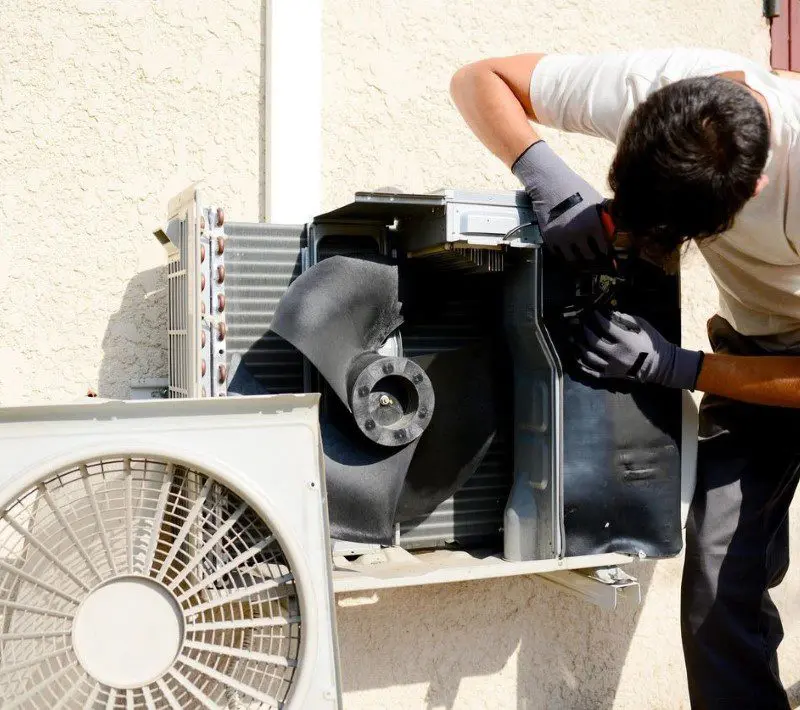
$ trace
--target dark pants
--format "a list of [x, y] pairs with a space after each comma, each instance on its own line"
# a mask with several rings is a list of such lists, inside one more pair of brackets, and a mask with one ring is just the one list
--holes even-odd
[[[687, 522], [687, 542], [682, 588], [681, 626], [692, 709], [785, 710], [790, 706], [778, 675], [777, 648], [783, 637], [782, 623], [768, 591], [782, 580], [789, 563], [788, 511], [800, 474], [800, 410], [753, 406], [707, 395], [702, 402], [696, 490]], [[752, 355], [767, 354], [748, 339], [735, 332], [724, 319], [716, 317], [709, 321], [709, 335], [715, 352]]]

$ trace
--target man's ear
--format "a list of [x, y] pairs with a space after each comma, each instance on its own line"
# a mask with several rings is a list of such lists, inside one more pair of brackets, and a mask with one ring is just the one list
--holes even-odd
[[762, 174], [759, 178], [756, 185], [753, 195], [755, 197], [766, 187], [769, 182], [769, 178], [766, 174]]

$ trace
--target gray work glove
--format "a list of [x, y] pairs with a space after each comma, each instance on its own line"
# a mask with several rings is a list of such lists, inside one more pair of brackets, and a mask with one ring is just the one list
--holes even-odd
[[520, 181], [531, 199], [545, 245], [568, 261], [591, 260], [599, 259], [608, 254], [609, 247], [599, 212], [603, 199], [599, 193], [565, 164], [544, 141], [538, 141], [528, 148], [513, 164], [511, 170]]
[[587, 318], [581, 337], [576, 342], [578, 349], [578, 367], [586, 374], [593, 377], [618, 378], [682, 389], [693, 390], [696, 385], [704, 353], [683, 349], [669, 342], [651, 325], [643, 318], [612, 311], [609, 318], [597, 311]]

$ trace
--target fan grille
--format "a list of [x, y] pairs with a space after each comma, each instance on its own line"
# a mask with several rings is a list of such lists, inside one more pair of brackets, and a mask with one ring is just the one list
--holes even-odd
[[[0, 603], [3, 627], [0, 636], [0, 695], [3, 708], [169, 709], [184, 708], [284, 708], [299, 662], [301, 630], [300, 605], [293, 574], [279, 543], [265, 521], [242, 499], [209, 475], [160, 458], [119, 456], [85, 461], [36, 484], [6, 506], [0, 519]], [[176, 659], [159, 677], [138, 687], [115, 688], [90, 674], [80, 662], [73, 640], [73, 623], [83, 601], [103, 583], [133, 576], [148, 578], [169, 589], [182, 613], [185, 632]]]

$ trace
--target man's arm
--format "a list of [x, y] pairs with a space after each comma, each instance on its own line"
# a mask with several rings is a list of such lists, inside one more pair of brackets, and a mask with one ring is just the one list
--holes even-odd
[[701, 391], [755, 404], [796, 408], [800, 408], [800, 356], [745, 356], [721, 354], [707, 354], [704, 358], [697, 381], [696, 388]]
[[450, 88], [452, 97], [459, 111], [473, 132], [486, 147], [509, 167], [533, 143], [539, 139], [530, 122], [536, 119], [530, 100], [529, 90], [533, 71], [544, 54], [525, 54], [511, 57], [486, 59], [465, 66], [458, 70], [452, 78]]
[[481, 142], [508, 166], [520, 181], [529, 196], [545, 244], [568, 261], [600, 259], [608, 252], [608, 245], [598, 210], [603, 198], [596, 190], [567, 166], [537, 135], [529, 121], [537, 119], [531, 103], [530, 90], [532, 74], [543, 54], [526, 54], [512, 57], [486, 60], [463, 67], [454, 76], [451, 82], [452, 96], [463, 117]]
[[681, 389], [698, 390], [753, 404], [800, 408], [800, 356], [748, 356], [721, 354], [705, 354], [679, 347], [669, 342], [649, 323], [641, 317], [617, 312], [607, 314], [595, 312], [586, 321], [581, 334], [576, 341], [578, 352], [577, 365], [591, 377], [627, 379]]

